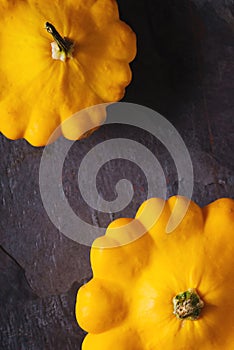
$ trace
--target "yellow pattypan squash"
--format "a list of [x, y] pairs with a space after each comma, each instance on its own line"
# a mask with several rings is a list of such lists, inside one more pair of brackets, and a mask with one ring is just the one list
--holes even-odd
[[[33, 146], [41, 146], [46, 144], [52, 132], [65, 120], [73, 114], [87, 107], [106, 102], [114, 102], [119, 100], [123, 97], [125, 90], [131, 79], [131, 71], [128, 64], [136, 55], [136, 38], [132, 30], [123, 22], [119, 18], [118, 8], [115, 0], [55, 0], [51, 1], [39, 0], [6, 1], [0, 0], [0, 11], [1, 15], [0, 32], [0, 131], [10, 139], [26, 138]], [[87, 113], [87, 118], [95, 118], [89, 122], [89, 126], [96, 126], [103, 122], [103, 113], [90, 117]], [[70, 138], [62, 129], [61, 133]], [[76, 137], [74, 132], [71, 138]]]
[[[191, 200], [185, 216], [178, 226], [170, 233], [166, 233], [166, 227], [174, 205], [178, 200], [178, 208], [182, 208], [189, 202], [185, 197], [175, 196], [165, 202], [160, 199], [152, 198], [143, 203], [136, 215], [136, 219], [118, 219], [109, 225], [105, 236], [98, 238], [91, 249], [91, 261], [93, 272], [93, 279], [79, 289], [76, 304], [76, 315], [79, 325], [89, 333], [84, 340], [81, 350], [199, 350], [234, 350], [234, 344], [234, 200], [225, 198], [219, 199], [202, 209]], [[164, 207], [160, 215], [162, 203]], [[146, 233], [139, 237], [140, 232]]]

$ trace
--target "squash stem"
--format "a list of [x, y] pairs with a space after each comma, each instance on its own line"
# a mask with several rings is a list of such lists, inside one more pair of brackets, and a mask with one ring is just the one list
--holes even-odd
[[184, 320], [186, 319], [191, 320], [197, 320], [200, 316], [201, 310], [204, 306], [204, 303], [200, 298], [195, 289], [188, 289], [187, 291], [180, 293], [173, 298], [174, 311], [173, 312], [176, 316], [178, 318]]
[[[45, 24], [45, 27], [48, 33], [50, 33], [52, 35], [55, 42], [55, 43], [50, 44], [52, 45], [52, 57], [55, 59], [59, 59], [63, 61], [65, 61], [67, 57], [72, 57], [71, 55], [74, 45], [72, 41], [67, 38], [61, 36], [56, 29], [51, 23], [47, 22]], [[56, 48], [54, 44], [58, 45], [57, 46], [57, 48]]]

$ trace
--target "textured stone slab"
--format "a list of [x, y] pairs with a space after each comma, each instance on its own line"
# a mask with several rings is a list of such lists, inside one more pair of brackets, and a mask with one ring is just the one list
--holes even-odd
[[[204, 205], [220, 197], [234, 197], [234, 158], [233, 147], [234, 135], [233, 112], [234, 104], [233, 95], [234, 53], [233, 14], [232, 1], [185, 0], [147, 1], [119, 0], [121, 17], [133, 27], [138, 37], [138, 56], [132, 65], [133, 79], [124, 100], [145, 105], [161, 113], [174, 125], [183, 138], [192, 158], [195, 176], [193, 198], [199, 205]], [[0, 251], [0, 280], [1, 284], [0, 299], [0, 347], [7, 350], [32, 349], [79, 349], [84, 334], [76, 324], [74, 316], [75, 295], [79, 286], [92, 276], [89, 261], [89, 248], [71, 240], [59, 232], [47, 216], [40, 195], [38, 180], [39, 169], [43, 148], [32, 148], [25, 140], [11, 141], [0, 135], [0, 191], [1, 195], [0, 212], [0, 243], [4, 249]], [[153, 136], [137, 128], [120, 125], [104, 125], [88, 139], [76, 142], [72, 147], [66, 160], [63, 173], [63, 183], [64, 191], [74, 212], [91, 224], [104, 227], [114, 218], [122, 216], [133, 216], [141, 202], [147, 197], [147, 183], [144, 173], [130, 161], [114, 160], [104, 166], [98, 174], [97, 185], [100, 194], [107, 200], [113, 200], [116, 195], [115, 185], [119, 179], [126, 178], [131, 181], [134, 189], [133, 201], [120, 213], [113, 215], [100, 213], [83, 202], [77, 183], [77, 172], [81, 161], [90, 150], [103, 140], [121, 137], [125, 137], [136, 141], [147, 147], [156, 156], [164, 171], [168, 186], [167, 191], [168, 196], [175, 194], [178, 187], [178, 178], [173, 160], [165, 147], [160, 144]]]

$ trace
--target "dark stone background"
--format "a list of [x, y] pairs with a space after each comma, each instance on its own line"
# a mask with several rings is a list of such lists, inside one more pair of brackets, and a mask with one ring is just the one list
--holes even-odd
[[[233, 76], [234, 72], [234, 4], [232, 0], [190, 0], [118, 0], [121, 18], [131, 25], [138, 37], [138, 56], [132, 64], [133, 80], [126, 93], [124, 101], [145, 105], [157, 111], [167, 118], [176, 128], [183, 138], [192, 158], [195, 176], [193, 199], [202, 206], [220, 197], [234, 197], [234, 154], [233, 150], [234, 130], [233, 116], [234, 98]], [[1, 216], [0, 231], [0, 348], [8, 350], [23, 349], [37, 350], [46, 349], [79, 349], [84, 335], [76, 323], [74, 316], [74, 308], [76, 292], [81, 285], [91, 277], [89, 261], [89, 248], [72, 241], [60, 233], [50, 221], [43, 207], [38, 187], [38, 171], [43, 148], [33, 148], [25, 140], [11, 141], [0, 135], [1, 162], [0, 166]], [[176, 194], [177, 186], [176, 170], [166, 150], [160, 148], [153, 136], [136, 128], [117, 125], [104, 125], [88, 139], [76, 142], [69, 153], [64, 174], [64, 188], [72, 207], [87, 221], [96, 225], [106, 225], [113, 217], [100, 215], [82, 202], [76, 182], [77, 170], [79, 163], [86, 153], [99, 142], [114, 137], [125, 137], [136, 140], [149, 148], [157, 157], [166, 174], [168, 185], [168, 195]], [[131, 179], [135, 192], [132, 203], [121, 213], [115, 216], [133, 216], [138, 206], [146, 197], [146, 186], [144, 174], [135, 166], [126, 161], [114, 161], [101, 170], [99, 180], [103, 197], [113, 199], [115, 182], [122, 177]]]

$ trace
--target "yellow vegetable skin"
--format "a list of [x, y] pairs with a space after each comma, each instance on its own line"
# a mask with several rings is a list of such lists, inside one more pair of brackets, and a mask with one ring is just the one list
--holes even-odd
[[[91, 249], [91, 261], [93, 272], [93, 279], [79, 289], [76, 304], [76, 315], [78, 324], [89, 333], [84, 340], [81, 350], [198, 350], [232, 350], [234, 345], [234, 207], [234, 200], [225, 198], [219, 199], [202, 209], [191, 200], [187, 212], [182, 221], [172, 233], [166, 233], [166, 227], [176, 200], [180, 201], [182, 207], [188, 201], [185, 197], [174, 196], [164, 203], [161, 199], [152, 198], [142, 204], [134, 219], [119, 219], [110, 224], [104, 236], [96, 239]], [[139, 237], [143, 226], [146, 232], [143, 236]], [[161, 215], [156, 219], [163, 205]]]
[[[131, 71], [128, 63], [134, 59], [136, 52], [136, 41], [135, 34], [124, 22], [120, 21], [116, 0], [56, 0], [52, 1], [38, 0], [11, 1], [0, 0], [0, 11], [1, 15], [0, 32], [0, 131], [10, 139], [26, 138], [33, 146], [42, 146], [46, 144], [51, 134], [62, 122], [75, 113], [87, 107], [106, 102], [114, 102], [119, 100], [123, 97], [126, 86], [131, 82]], [[81, 121], [81, 128], [71, 125], [70, 131], [61, 129], [56, 136], [63, 134], [67, 137], [73, 139], [83, 131], [101, 124], [105, 118], [105, 113], [85, 113], [84, 117], [88, 121]], [[75, 127], [77, 131], [70, 132]]]

